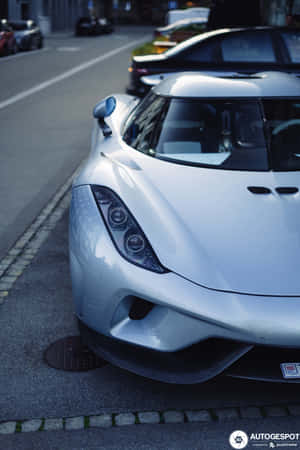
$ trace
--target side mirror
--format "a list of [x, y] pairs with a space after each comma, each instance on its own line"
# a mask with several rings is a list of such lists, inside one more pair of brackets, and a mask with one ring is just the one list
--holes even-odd
[[93, 117], [97, 119], [98, 119], [98, 123], [103, 133], [104, 137], [108, 137], [112, 134], [112, 130], [111, 129], [106, 123], [104, 119], [112, 114], [115, 109], [116, 105], [116, 101], [115, 97], [111, 96], [112, 97], [108, 97], [100, 102], [94, 107], [93, 112]]

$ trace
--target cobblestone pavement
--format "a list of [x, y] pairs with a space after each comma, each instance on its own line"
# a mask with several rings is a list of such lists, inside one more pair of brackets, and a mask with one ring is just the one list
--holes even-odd
[[118, 413], [106, 413], [97, 415], [70, 417], [33, 419], [21, 421], [9, 421], [0, 423], [0, 434], [8, 434], [34, 432], [63, 430], [68, 431], [80, 430], [92, 428], [106, 428], [128, 426], [137, 426], [141, 424], [171, 424], [194, 423], [216, 422], [216, 423], [238, 419], [264, 419], [276, 417], [286, 417], [291, 416], [300, 418], [300, 404], [292, 404], [284, 407], [277, 405], [262, 407], [221, 408], [217, 409], [182, 411], [177, 410], [157, 411], [149, 411]]

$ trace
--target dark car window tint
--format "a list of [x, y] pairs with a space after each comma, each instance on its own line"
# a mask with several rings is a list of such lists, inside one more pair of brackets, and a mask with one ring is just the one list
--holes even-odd
[[28, 29], [28, 22], [24, 21], [22, 22], [10, 22], [10, 26], [16, 31], [23, 31]]
[[271, 37], [268, 33], [252, 32], [247, 32], [243, 33], [237, 33], [227, 36], [220, 40], [223, 59], [226, 62], [271, 62], [269, 63], [276, 62], [276, 60]]
[[300, 30], [295, 30], [291, 31], [286, 31], [281, 33], [283, 39], [288, 51], [292, 63], [300, 63]]
[[150, 94], [135, 112], [126, 128], [124, 135], [124, 139], [127, 144], [145, 153], [151, 153], [151, 141], [154, 130], [158, 123], [162, 108], [165, 103], [164, 98], [155, 96]]
[[296, 100], [264, 100], [264, 106], [265, 114], [267, 121], [267, 125], [269, 133], [272, 169], [285, 171], [292, 170], [300, 170], [300, 98]]
[[202, 43], [185, 52], [180, 55], [180, 59], [181, 59], [185, 61], [198, 62], [213, 62], [215, 59], [215, 50], [216, 46], [215, 44], [215, 40], [211, 40], [204, 43]]
[[12, 30], [12, 29], [8, 24], [4, 23], [1, 24], [0, 22], [0, 31], [7, 32], [13, 31]]

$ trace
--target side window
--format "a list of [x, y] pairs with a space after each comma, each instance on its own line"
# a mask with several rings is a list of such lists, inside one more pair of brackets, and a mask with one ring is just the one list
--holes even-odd
[[205, 62], [209, 63], [211, 62], [215, 62], [216, 58], [215, 56], [216, 54], [216, 41], [214, 40], [211, 40], [204, 42], [194, 46], [193, 48], [185, 52], [181, 55], [181, 59], [185, 61], [198, 62]]
[[267, 62], [276, 62], [275, 54], [270, 34], [263, 32], [246, 32], [244, 33], [234, 33], [225, 37], [220, 41], [223, 60], [225, 62]]
[[288, 52], [290, 59], [292, 63], [300, 63], [300, 30], [292, 30], [290, 31], [286, 31], [281, 33], [284, 42]]
[[127, 144], [142, 152], [147, 153], [149, 152], [153, 133], [157, 125], [163, 107], [165, 103], [165, 99], [154, 95], [150, 95], [139, 105], [133, 115], [129, 120], [129, 124], [126, 124], [123, 138]]

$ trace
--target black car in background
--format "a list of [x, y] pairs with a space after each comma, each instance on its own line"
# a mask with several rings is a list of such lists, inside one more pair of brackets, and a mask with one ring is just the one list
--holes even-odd
[[33, 20], [13, 20], [9, 21], [9, 25], [13, 28], [17, 44], [19, 50], [28, 50], [39, 49], [43, 47], [43, 36], [41, 30]]
[[114, 28], [112, 23], [109, 19], [105, 18], [89, 17], [82, 17], [77, 20], [75, 32], [76, 36], [89, 35], [97, 35], [102, 34], [114, 32]]
[[245, 74], [251, 74], [262, 71], [283, 71], [300, 75], [300, 29], [284, 27], [273, 28], [269, 27], [255, 27], [251, 28], [220, 29], [201, 34], [188, 39], [162, 54], [156, 55], [135, 56], [129, 69], [130, 79], [126, 92], [136, 95], [144, 95], [152, 86], [162, 80], [170, 73], [186, 71], [199, 71], [211, 74], [221, 74], [229, 76], [235, 76], [240, 73]]

